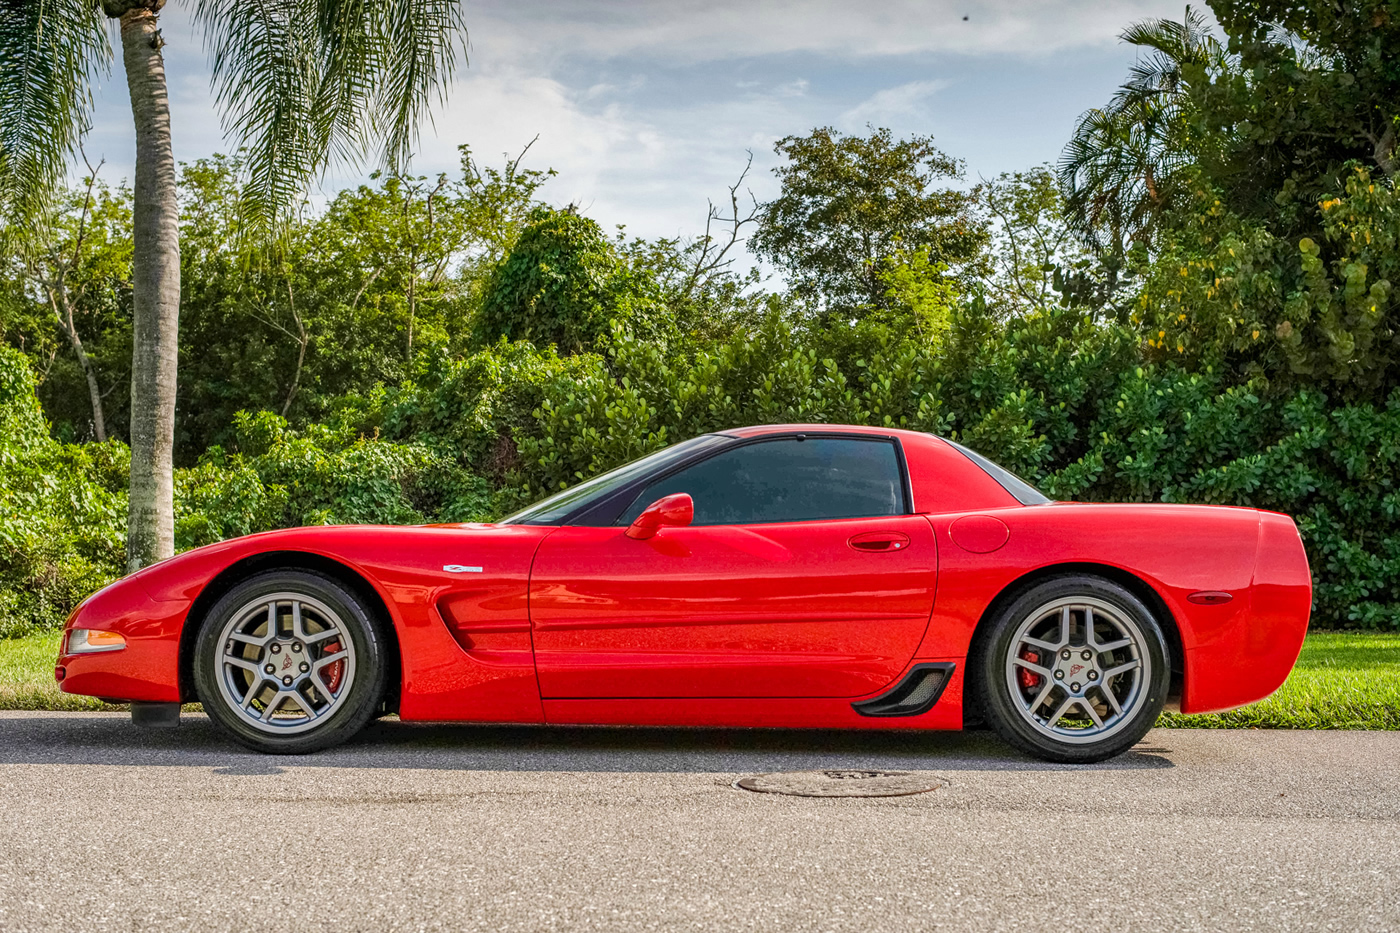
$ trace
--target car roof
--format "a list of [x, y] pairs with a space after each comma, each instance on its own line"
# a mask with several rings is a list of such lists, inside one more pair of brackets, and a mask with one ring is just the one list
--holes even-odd
[[834, 433], [877, 434], [900, 437], [936, 438], [936, 435], [903, 429], [857, 425], [801, 423], [797, 424], [778, 424], [742, 427], [714, 432], [725, 436], [740, 438], [749, 438], [773, 434], [787, 434], [807, 432], [816, 433]]

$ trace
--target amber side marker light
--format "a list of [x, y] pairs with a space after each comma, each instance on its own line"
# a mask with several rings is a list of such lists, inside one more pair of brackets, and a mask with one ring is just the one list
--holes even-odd
[[68, 633], [66, 653], [70, 655], [86, 654], [120, 650], [126, 647], [125, 637], [114, 632], [86, 629], [73, 629]]

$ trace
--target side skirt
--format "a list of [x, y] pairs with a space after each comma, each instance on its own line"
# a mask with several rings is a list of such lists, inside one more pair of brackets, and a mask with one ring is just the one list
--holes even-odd
[[903, 717], [918, 716], [928, 712], [938, 703], [946, 687], [953, 677], [957, 665], [949, 662], [917, 663], [896, 686], [875, 698], [851, 703], [852, 708], [860, 715], [868, 717]]
[[[959, 730], [963, 727], [962, 670], [948, 663], [949, 673], [942, 680], [940, 694], [925, 712], [872, 716], [858, 712], [850, 698], [636, 698], [614, 699], [584, 698], [543, 700], [545, 721], [550, 724], [571, 724], [737, 728], [765, 728]], [[887, 692], [855, 703], [875, 702], [891, 693]], [[908, 674], [898, 682], [901, 687], [908, 679]]]

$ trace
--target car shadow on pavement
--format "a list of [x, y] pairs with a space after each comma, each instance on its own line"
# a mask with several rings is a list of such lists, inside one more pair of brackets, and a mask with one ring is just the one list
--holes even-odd
[[0, 764], [75, 764], [212, 767], [215, 774], [266, 774], [297, 767], [362, 768], [537, 772], [659, 772], [720, 773], [842, 768], [957, 771], [1137, 770], [1171, 768], [1170, 749], [1142, 744], [1114, 759], [1091, 765], [1055, 765], [1021, 755], [987, 731], [946, 732], [545, 726], [404, 723], [392, 719], [375, 722], [344, 746], [309, 755], [266, 756], [243, 749], [221, 734], [203, 715], [185, 715], [176, 729], [139, 730], [122, 714], [53, 713], [0, 715]]

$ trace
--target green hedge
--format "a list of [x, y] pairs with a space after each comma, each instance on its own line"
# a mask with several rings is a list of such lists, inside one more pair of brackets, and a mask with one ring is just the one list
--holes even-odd
[[[1247, 505], [1284, 511], [1298, 519], [1315, 573], [1317, 618], [1331, 627], [1400, 628], [1400, 390], [1381, 402], [1339, 404], [1315, 388], [1277, 390], [1261, 379], [1243, 383], [1208, 365], [1145, 362], [1140, 334], [1066, 309], [999, 321], [976, 300], [960, 307], [941, 343], [916, 338], [896, 320], [817, 330], [796, 319], [772, 316], [755, 331], [679, 352], [615, 329], [601, 352], [562, 357], [522, 342], [498, 344], [459, 360], [440, 359], [417, 381], [344, 400], [328, 423], [297, 431], [272, 413], [239, 415], [232, 449], [211, 448], [195, 467], [177, 472], [177, 540], [181, 548], [263, 529], [299, 524], [483, 519], [688, 436], [738, 425], [779, 422], [843, 422], [898, 426], [955, 436], [1063, 498], [1102, 501], [1173, 501]], [[117, 444], [72, 447], [49, 440], [33, 395], [33, 378], [19, 354], [6, 353], [0, 400], [0, 634], [56, 625], [80, 595], [113, 577], [121, 566], [126, 451]]]
[[[176, 545], [181, 550], [250, 532], [306, 524], [362, 523], [415, 523], [433, 520], [462, 521], [491, 517], [492, 490], [486, 481], [468, 471], [460, 461], [419, 444], [394, 443], [318, 426], [295, 432], [277, 414], [240, 414], [235, 420], [236, 451], [212, 447], [194, 468], [176, 470]], [[25, 358], [14, 351], [0, 347], [0, 639], [59, 626], [80, 599], [123, 573], [128, 450], [119, 443], [68, 445], [51, 440], [34, 394], [34, 378]]]
[[35, 394], [34, 376], [24, 355], [0, 346], [0, 638], [23, 634], [32, 629], [57, 626], [88, 592], [117, 575], [123, 562], [128, 451], [117, 442], [76, 446], [52, 441]]

